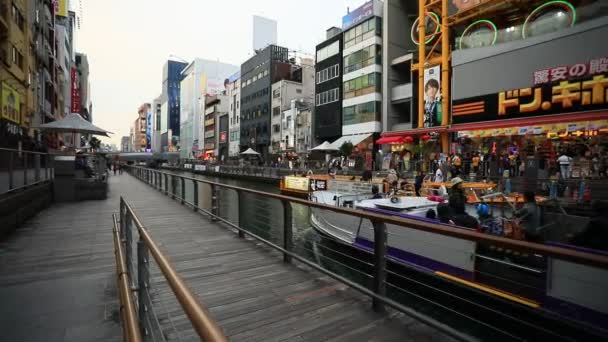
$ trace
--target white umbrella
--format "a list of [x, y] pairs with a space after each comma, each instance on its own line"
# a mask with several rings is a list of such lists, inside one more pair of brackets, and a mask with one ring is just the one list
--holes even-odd
[[58, 132], [75, 133], [98, 135], [106, 136], [107, 137], [110, 132], [100, 128], [83, 119], [80, 115], [76, 113], [72, 113], [60, 120], [38, 126], [42, 130]]
[[332, 145], [332, 144], [327, 141], [326, 141], [321, 144], [311, 149], [314, 151], [336, 151], [339, 150]]
[[251, 148], [247, 149], [246, 151], [242, 152], [241, 151], [241, 155], [259, 155], [261, 154], [255, 151]]

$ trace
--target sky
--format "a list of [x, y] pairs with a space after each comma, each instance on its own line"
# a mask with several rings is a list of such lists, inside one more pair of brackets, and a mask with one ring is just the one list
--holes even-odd
[[260, 15], [278, 21], [278, 44], [293, 49], [314, 55], [315, 46], [325, 39], [325, 30], [332, 26], [341, 26], [341, 19], [349, 6], [352, 11], [366, 0], [225, 0], [218, 1], [200, 0], [79, 0], [72, 0], [71, 6], [81, 17], [81, 27], [76, 33], [75, 50], [87, 54], [90, 66], [91, 99], [93, 104], [93, 124], [115, 133], [103, 142], [120, 145], [120, 138], [129, 134], [129, 128], [136, 119], [138, 106], [146, 102], [150, 102], [161, 93], [162, 67], [171, 54], [189, 62], [196, 57], [239, 65], [253, 54], [252, 45], [253, 15]]

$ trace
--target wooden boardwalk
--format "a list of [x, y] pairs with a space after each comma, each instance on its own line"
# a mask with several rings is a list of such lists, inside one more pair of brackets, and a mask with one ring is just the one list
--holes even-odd
[[[120, 194], [124, 195], [160, 247], [170, 258], [177, 270], [214, 316], [232, 341], [441, 341], [450, 339], [431, 328], [399, 313], [377, 314], [372, 311], [369, 298], [311, 269], [293, 264], [284, 264], [279, 253], [252, 240], [238, 238], [234, 233], [185, 207], [125, 173], [111, 178], [109, 200], [56, 205], [38, 215], [8, 241], [3, 242], [0, 257], [0, 316], [10, 318], [0, 321], [3, 339], [14, 341], [114, 341], [120, 339], [120, 330], [115, 320], [116, 301], [113, 251], [111, 233], [111, 213], [118, 210]], [[189, 322], [159, 272], [153, 268], [151, 280], [155, 309], [167, 340], [197, 341]], [[57, 330], [57, 338], [41, 338], [46, 328]], [[76, 311], [72, 320], [65, 320], [56, 313]], [[32, 335], [35, 330], [42, 335]]]

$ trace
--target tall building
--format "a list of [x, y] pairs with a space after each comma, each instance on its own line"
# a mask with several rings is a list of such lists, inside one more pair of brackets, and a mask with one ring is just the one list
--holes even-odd
[[204, 131], [201, 121], [203, 106], [199, 104], [204, 102], [205, 96], [210, 95], [220, 94], [228, 91], [226, 80], [233, 74], [239, 70], [239, 66], [197, 58], [182, 70], [182, 79], [180, 89], [180, 108], [181, 112], [180, 119], [180, 156], [183, 158], [195, 158], [199, 156], [199, 151], [202, 145], [202, 135]]
[[129, 144], [130, 137], [128, 136], [123, 136], [121, 139], [121, 144], [120, 151], [123, 152], [130, 152], [130, 142]]
[[268, 46], [277, 44], [277, 22], [274, 20], [266, 18], [259, 16], [253, 16], [253, 49], [255, 53], [264, 49]]
[[292, 71], [292, 66], [289, 62], [288, 49], [274, 45], [270, 45], [249, 59], [241, 65], [241, 132], [240, 141], [242, 150], [251, 147], [264, 157], [268, 156], [270, 143], [271, 105], [271, 84], [290, 75]]
[[[138, 109], [138, 114], [136, 119], [133, 125], [133, 136], [134, 134], [133, 143], [133, 152], [145, 152], [149, 149], [148, 145], [149, 140], [148, 119], [151, 115], [151, 105], [148, 103], [143, 103]], [[151, 133], [151, 127], [150, 130]]]
[[343, 44], [342, 37], [343, 37], [341, 28], [332, 27], [326, 31], [327, 36], [325, 41], [317, 45], [316, 50], [316, 58], [315, 69], [316, 73], [315, 82], [315, 104], [313, 121], [316, 144], [320, 144], [326, 141], [330, 142], [334, 141], [342, 136], [342, 85], [343, 63], [342, 50]]
[[229, 101], [228, 95], [222, 94], [206, 96], [205, 100], [204, 125], [205, 130], [204, 135], [204, 151], [203, 155], [205, 160], [214, 159], [220, 161], [226, 160], [228, 156], [228, 123]]
[[161, 146], [163, 150], [172, 151], [177, 151], [179, 143], [180, 129], [180, 86], [182, 78], [181, 72], [187, 65], [187, 63], [173, 60], [168, 60], [163, 67], [163, 77], [162, 90], [163, 104], [166, 108], [166, 111], [160, 112], [165, 115], [160, 119], [166, 122], [162, 122], [161, 131], [162, 136], [161, 141]]
[[[83, 118], [84, 118], [88, 121], [92, 122], [92, 104], [90, 96], [89, 66], [88, 58], [86, 54], [80, 53], [75, 53], [75, 67], [78, 74], [78, 84], [79, 99], [80, 97], [79, 104], [80, 110], [79, 112]], [[75, 103], [75, 107], [79, 105]]]
[[229, 102], [229, 157], [238, 157], [240, 152], [240, 98], [241, 84], [240, 71], [229, 77], [229, 88], [228, 92]]
[[282, 125], [284, 118], [283, 113], [287, 110], [292, 108], [292, 101], [296, 100], [300, 103], [305, 103], [312, 104], [314, 95], [314, 84], [315, 72], [313, 59], [307, 58], [302, 58], [299, 64], [294, 64], [290, 75], [276, 82], [272, 86], [272, 107], [271, 125], [272, 129], [271, 134], [271, 145], [268, 151], [272, 154], [277, 154], [282, 152], [286, 152], [287, 148], [284, 143], [286, 138], [289, 133], [283, 132]]
[[29, 88], [32, 82], [30, 69], [31, 65], [29, 39], [29, 28], [27, 24], [27, 1], [21, 0], [14, 1], [1, 1], [0, 6], [0, 103], [1, 108], [0, 123], [0, 144], [16, 148], [28, 134], [34, 108], [33, 101], [28, 101], [31, 97], [29, 93]]

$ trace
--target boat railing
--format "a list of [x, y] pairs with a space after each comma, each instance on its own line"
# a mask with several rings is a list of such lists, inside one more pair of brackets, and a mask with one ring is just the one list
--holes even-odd
[[[550, 311], [544, 312], [552, 318], [521, 318], [527, 315], [537, 314], [545, 306], [535, 298], [525, 298], [497, 290], [492, 286], [480, 286], [476, 277], [492, 277], [491, 281], [500, 281], [523, 291], [549, 291], [560, 298], [567, 298], [572, 293], [563, 293], [556, 283], [565, 279], [572, 280], [588, 289], [577, 294], [577, 299], [596, 310], [603, 310], [601, 302], [606, 295], [601, 283], [608, 274], [608, 256], [492, 235], [428, 220], [411, 218], [374, 211], [360, 210], [308, 200], [221, 183], [160, 170], [140, 167], [129, 167], [128, 172], [149, 185], [196, 211], [233, 230], [242, 238], [249, 237], [281, 252], [284, 262], [296, 261], [340, 281], [371, 298], [372, 309], [382, 312], [388, 307], [409, 315], [459, 340], [470, 340], [471, 337], [446, 324], [446, 320], [466, 321], [485, 332], [510, 339], [522, 339], [519, 331], [504, 329], [503, 321], [521, 326], [521, 330], [532, 331], [556, 338], [562, 338], [563, 331], [551, 332], [558, 320], [561, 326], [576, 329], [577, 333], [605, 337], [607, 333], [597, 326], [573, 316], [566, 317], [556, 316]], [[364, 252], [365, 256], [350, 255], [336, 246], [338, 239], [321, 235], [310, 238], [294, 224], [294, 215], [302, 215], [310, 209], [316, 209], [352, 218], [353, 229], [362, 224], [368, 225], [371, 243], [359, 241], [362, 245], [354, 247]], [[443, 263], [473, 266], [484, 261], [476, 259], [476, 245], [488, 246], [489, 252], [482, 255], [504, 262], [505, 273], [494, 274], [476, 273], [468, 278], [462, 268], [454, 267], [434, 271], [429, 267], [410, 264], [392, 265], [397, 258], [386, 243], [390, 240], [399, 239], [414, 249], [421, 248], [433, 251]], [[505, 275], [512, 268], [505, 262], [542, 271], [542, 282], [533, 271], [529, 279], [510, 278]], [[463, 282], [478, 295], [494, 296], [474, 303], [466, 298], [458, 285]], [[413, 309], [413, 301], [420, 301], [441, 311], [441, 318]], [[412, 269], [420, 270], [425, 276], [434, 279], [429, 283], [421, 282], [418, 275], [411, 274]], [[504, 299], [524, 306], [505, 310]], [[581, 271], [573, 274], [568, 274], [573, 267]], [[403, 273], [392, 267], [405, 267]], [[463, 311], [465, 306], [472, 311]], [[274, 208], [278, 204], [281, 210]]]
[[165, 341], [165, 333], [162, 329], [159, 320], [159, 313], [155, 310], [153, 284], [151, 273], [152, 261], [155, 261], [157, 267], [167, 282], [173, 294], [181, 306], [201, 341], [223, 342], [228, 340], [224, 333], [212, 316], [184, 281], [168, 258], [161, 250], [128, 202], [121, 196], [119, 215], [113, 214], [114, 225], [113, 232], [117, 271], [117, 277], [123, 327], [124, 341], [134, 342], [145, 341]]

